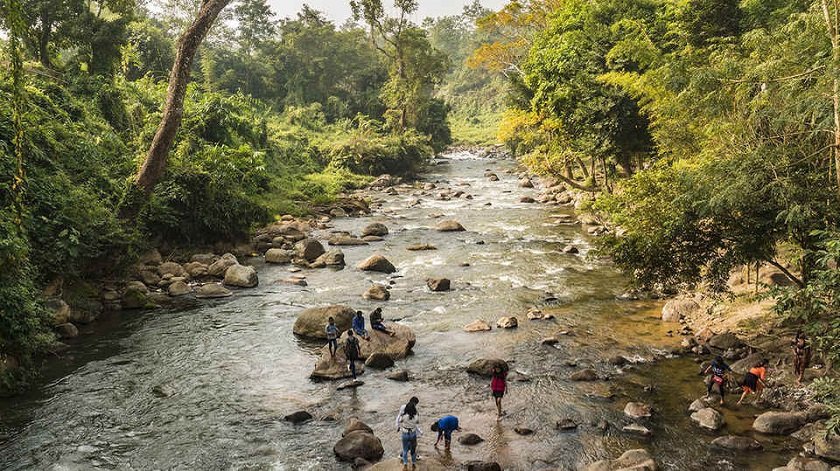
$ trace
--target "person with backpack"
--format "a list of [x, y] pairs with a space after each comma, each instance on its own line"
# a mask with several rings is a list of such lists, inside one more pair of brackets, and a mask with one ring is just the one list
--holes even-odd
[[720, 398], [720, 404], [723, 405], [727, 381], [726, 374], [732, 371], [730, 367], [726, 364], [721, 356], [716, 356], [711, 363], [702, 373], [704, 375], [711, 373], [711, 377], [707, 387], [707, 394], [705, 398], [708, 399], [711, 397], [713, 387], [717, 385], [719, 390]]
[[347, 331], [347, 336], [344, 347], [345, 351], [345, 356], [348, 362], [348, 367], [354, 380], [357, 378], [356, 373], [356, 361], [360, 358], [361, 354], [360, 348], [358, 340], [354, 334], [352, 329]]
[[415, 470], [417, 458], [416, 450], [417, 444], [417, 439], [420, 432], [419, 423], [419, 415], [413, 403], [409, 402], [405, 407], [404, 411], [399, 420], [399, 431], [401, 436], [402, 446], [402, 451], [401, 455], [404, 471], [409, 469], [408, 464], [409, 453], [411, 458], [411, 470]]

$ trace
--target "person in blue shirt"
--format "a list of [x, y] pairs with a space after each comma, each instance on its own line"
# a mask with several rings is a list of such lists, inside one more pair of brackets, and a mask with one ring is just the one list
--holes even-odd
[[352, 330], [360, 337], [370, 341], [370, 337], [369, 337], [365, 327], [365, 320], [362, 311], [357, 311], [352, 321]]
[[442, 437], [445, 442], [445, 448], [449, 451], [451, 443], [452, 432], [457, 430], [460, 431], [459, 421], [457, 417], [451, 415], [447, 415], [436, 421], [431, 425], [431, 430], [438, 433], [437, 439], [434, 445], [436, 448]]

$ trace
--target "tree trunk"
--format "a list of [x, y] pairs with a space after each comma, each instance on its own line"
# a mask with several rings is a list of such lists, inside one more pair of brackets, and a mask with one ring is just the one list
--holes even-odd
[[833, 76], [832, 89], [833, 115], [834, 122], [832, 154], [834, 162], [837, 191], [840, 192], [840, 81], [836, 76], [840, 62], [840, 38], [838, 38], [838, 29], [840, 29], [837, 23], [839, 15], [837, 1], [834, 2], [834, 10], [833, 15], [827, 0], [821, 0], [821, 5], [824, 19], [831, 44], [832, 52], [832, 67], [828, 68], [828, 72]]
[[41, 12], [40, 18], [41, 26], [40, 33], [38, 36], [38, 58], [43, 67], [49, 69], [53, 67], [49, 56], [49, 43], [51, 38], [52, 20], [48, 9], [44, 8]]
[[169, 78], [169, 83], [162, 118], [143, 164], [134, 181], [134, 185], [147, 196], [151, 193], [165, 171], [169, 154], [182, 120], [184, 108], [184, 99], [195, 54], [222, 9], [228, 4], [230, 0], [203, 0], [201, 7], [195, 19], [178, 40], [177, 52]]

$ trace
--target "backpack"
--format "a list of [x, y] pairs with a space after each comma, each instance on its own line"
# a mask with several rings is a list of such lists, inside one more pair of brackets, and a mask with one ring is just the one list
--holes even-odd
[[348, 360], [354, 360], [358, 358], [358, 341], [352, 337], [348, 337], [345, 344], [345, 355]]

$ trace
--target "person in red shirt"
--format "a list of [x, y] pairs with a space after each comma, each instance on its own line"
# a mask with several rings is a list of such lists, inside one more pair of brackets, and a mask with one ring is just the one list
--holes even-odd
[[741, 397], [737, 403], [740, 405], [747, 395], [751, 393], [756, 394], [756, 401], [760, 399], [762, 390], [764, 389], [768, 363], [766, 359], [763, 359], [752, 367], [745, 375], [742, 385], [743, 391]]
[[498, 417], [501, 418], [504, 414], [502, 407], [502, 399], [506, 392], [507, 383], [506, 382], [506, 378], [507, 372], [500, 366], [494, 366], [490, 386], [492, 395], [495, 401]]

